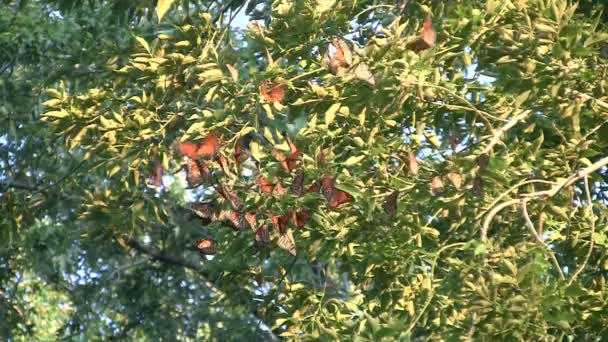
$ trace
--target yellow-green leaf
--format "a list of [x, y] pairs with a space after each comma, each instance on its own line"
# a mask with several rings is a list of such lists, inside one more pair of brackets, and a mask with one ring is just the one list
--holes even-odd
[[334, 120], [337, 112], [341, 106], [341, 103], [339, 102], [332, 104], [325, 114], [325, 123], [328, 127]]
[[215, 81], [220, 80], [223, 78], [223, 74], [221, 70], [217, 69], [213, 69], [202, 72], [199, 76], [200, 78], [206, 81]]
[[343, 164], [345, 166], [351, 166], [357, 164], [362, 161], [365, 157], [364, 155], [359, 155], [361, 156], [353, 156], [347, 159]]
[[156, 10], [159, 22], [160, 22], [166, 13], [167, 13], [171, 6], [173, 2], [173, 0], [158, 0]]
[[59, 110], [61, 111], [53, 111], [47, 112], [43, 115], [46, 117], [55, 118], [61, 119], [66, 117], [70, 114], [68, 112], [63, 109]]
[[253, 158], [259, 161], [260, 160], [266, 155], [262, 150], [260, 144], [254, 141], [251, 141], [249, 146], [251, 154]]
[[145, 39], [141, 38], [143, 37], [135, 36], [136, 40], [143, 46], [148, 53], [152, 53], [150, 51], [150, 48], [148, 44]]

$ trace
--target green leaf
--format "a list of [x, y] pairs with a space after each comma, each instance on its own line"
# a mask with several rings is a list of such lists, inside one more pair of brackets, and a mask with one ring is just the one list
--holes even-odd
[[160, 22], [170, 8], [174, 0], [158, 0], [156, 11], [158, 17], [158, 21]]

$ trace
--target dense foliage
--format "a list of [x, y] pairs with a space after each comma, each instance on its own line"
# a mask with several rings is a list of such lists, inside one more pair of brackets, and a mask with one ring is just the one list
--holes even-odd
[[[249, 0], [217, 2], [159, 0], [154, 6], [134, 1], [74, 1], [10, 1], [0, 12], [0, 334], [16, 340], [84, 338], [262, 340], [292, 339], [355, 340], [524, 340], [603, 339], [608, 336], [606, 191], [608, 152], [608, 33], [599, 5], [562, 0], [458, 1]], [[252, 20], [245, 28], [234, 23], [243, 17]]]

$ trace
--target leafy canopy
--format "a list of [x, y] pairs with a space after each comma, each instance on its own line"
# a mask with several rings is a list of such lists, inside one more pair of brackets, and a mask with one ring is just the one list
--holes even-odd
[[[158, 1], [154, 18], [137, 18], [131, 28], [107, 24], [111, 11], [77, 9], [59, 20], [36, 1], [17, 17], [33, 25], [32, 17], [42, 16], [58, 41], [49, 67], [57, 76], [40, 75], [34, 81], [39, 90], [50, 86], [41, 105], [5, 111], [35, 117], [20, 121], [25, 133], [7, 129], [7, 171], [1, 174], [3, 227], [7, 279], [0, 289], [11, 294], [6, 304], [15, 311], [5, 329], [11, 334], [120, 337], [157, 338], [321, 339], [330, 340], [488, 339], [599, 338], [606, 336], [606, 231], [607, 99], [605, 87], [607, 31], [596, 8], [561, 0], [380, 2], [374, 1], [233, 1], [224, 5]], [[12, 80], [25, 88], [25, 77], [44, 61], [22, 60]], [[32, 303], [59, 311], [53, 321], [41, 318], [41, 311], [19, 312]], [[88, 22], [90, 33], [79, 43], [72, 39], [85, 24], [85, 13], [103, 14]], [[241, 9], [256, 21], [241, 29], [230, 24]], [[216, 136], [218, 152], [199, 152]], [[196, 172], [202, 175], [193, 190], [186, 185]], [[44, 290], [35, 299], [24, 299], [37, 286]], [[199, 239], [208, 239], [196, 249], [212, 258], [191, 251]], [[47, 149], [42, 160], [30, 151], [42, 151], [41, 141]], [[267, 226], [270, 242], [257, 231]], [[16, 38], [30, 30], [9, 32]], [[207, 211], [191, 210], [202, 202]], [[247, 212], [256, 216], [245, 223]]]

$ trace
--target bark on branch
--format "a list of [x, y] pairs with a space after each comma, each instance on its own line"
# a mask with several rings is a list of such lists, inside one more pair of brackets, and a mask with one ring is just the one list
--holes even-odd
[[[190, 261], [183, 257], [175, 254], [168, 253], [159, 249], [154, 246], [142, 243], [141, 241], [131, 238], [119, 237], [126, 245], [141, 253], [161, 262], [187, 268], [197, 272], [204, 278], [203, 282], [207, 288], [221, 297], [225, 296], [224, 292], [218, 288], [209, 280], [210, 276], [207, 272], [203, 271], [199, 263]], [[263, 321], [253, 313], [249, 313], [247, 320], [254, 324]], [[264, 330], [269, 341], [278, 341], [279, 339], [273, 332], [269, 330]]]
[[591, 165], [578, 171], [563, 181], [558, 183], [548, 190], [534, 192], [520, 195], [520, 198], [509, 200], [496, 205], [488, 214], [484, 219], [480, 233], [481, 242], [487, 243], [488, 239], [487, 235], [493, 218], [504, 208], [515, 205], [520, 205], [522, 199], [528, 200], [541, 199], [547, 199], [555, 196], [563, 189], [568, 187], [580, 180], [585, 178], [589, 174], [593, 173], [597, 171], [608, 164], [608, 156], [600, 159]]

